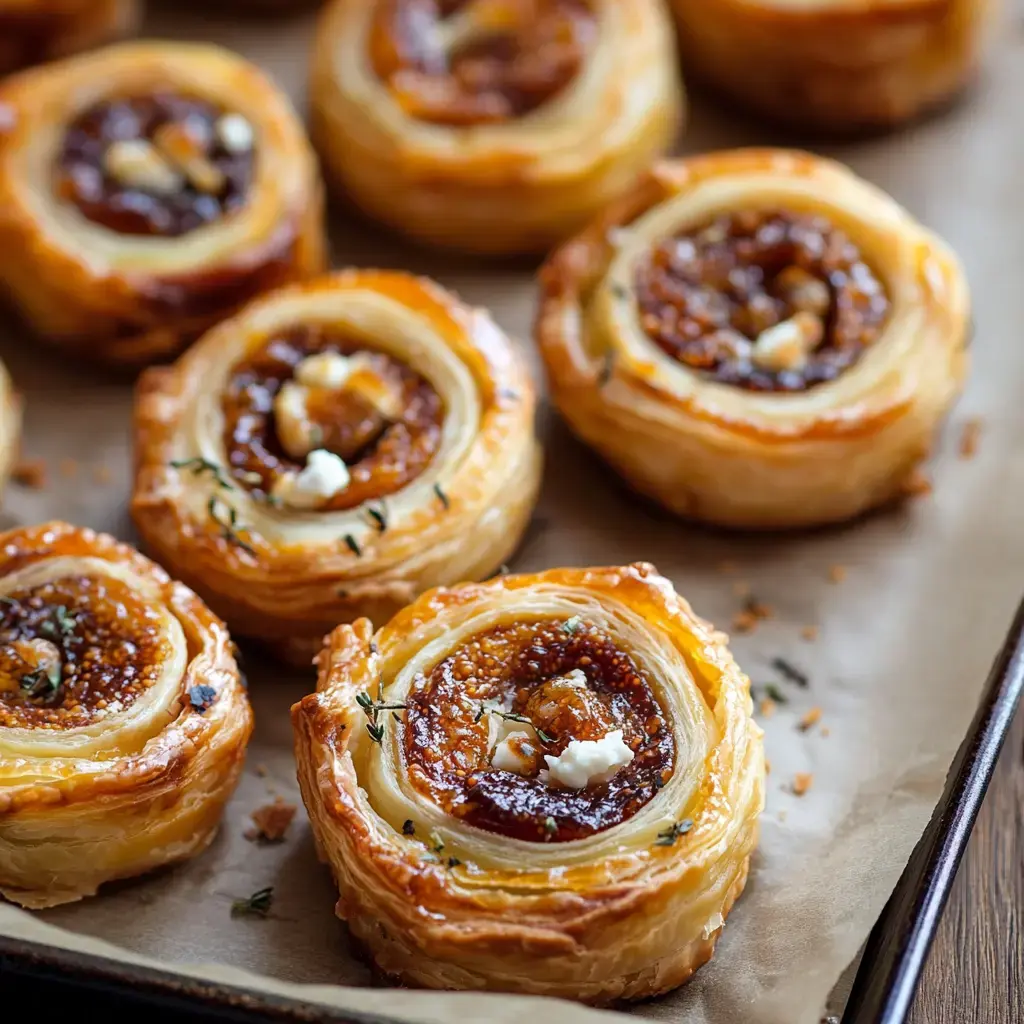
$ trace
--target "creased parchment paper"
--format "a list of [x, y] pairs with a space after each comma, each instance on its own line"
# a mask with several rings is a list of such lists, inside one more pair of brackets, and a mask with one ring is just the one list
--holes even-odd
[[[513, 570], [653, 560], [702, 614], [727, 629], [742, 604], [742, 581], [775, 613], [752, 634], [734, 636], [734, 651], [756, 685], [774, 682], [789, 700], [763, 723], [771, 769], [761, 845], [746, 892], [730, 916], [715, 959], [682, 991], [632, 1010], [635, 1015], [689, 1024], [812, 1024], [869, 931], [926, 823], [1020, 592], [1023, 470], [1024, 353], [1018, 330], [1024, 321], [1024, 219], [1019, 184], [1024, 148], [1018, 101], [1024, 93], [1024, 35], [1009, 20], [983, 82], [965, 105], [895, 137], [829, 151], [893, 194], [952, 243], [967, 263], [977, 310], [973, 376], [932, 459], [935, 494], [845, 528], [798, 536], [740, 537], [684, 526], [632, 498], [548, 411], [541, 416], [548, 462], [541, 504]], [[285, 843], [260, 848], [243, 838], [250, 812], [279, 795], [298, 804], [287, 709], [313, 685], [311, 676], [289, 676], [249, 658], [257, 728], [243, 781], [214, 847], [192, 864], [108, 888], [96, 899], [34, 915], [0, 905], [0, 933], [168, 968], [338, 1007], [417, 1021], [477, 1020], [572, 1024], [622, 1017], [555, 1001], [371, 989], [368, 969], [353, 958], [344, 928], [333, 916], [334, 892], [326, 869], [318, 864], [301, 810]], [[25, 455], [47, 459], [50, 481], [41, 492], [12, 488], [5, 507], [8, 522], [29, 523], [54, 515], [133, 539], [125, 509], [129, 478], [130, 388], [9, 337], [1, 350], [27, 400]], [[490, 306], [501, 324], [528, 346], [534, 298], [530, 267], [438, 256], [337, 217], [335, 263], [402, 267], [436, 276], [470, 301]], [[170, 13], [150, 15], [150, 34], [226, 42], [264, 65], [302, 102], [310, 19], [252, 23]], [[791, 142], [760, 126], [698, 107], [682, 148], [688, 152], [735, 145]], [[230, 919], [230, 901], [272, 884], [276, 894], [271, 919]], [[961, 430], [973, 416], [985, 419], [979, 454], [968, 461], [957, 452]], [[808, 674], [807, 690], [782, 679], [770, 663], [780, 655]], [[813, 773], [813, 786], [801, 799], [789, 791], [795, 772]], [[814, 706], [822, 708], [821, 723], [801, 733], [796, 722]], [[820, 628], [813, 643], [800, 636], [807, 624]]]

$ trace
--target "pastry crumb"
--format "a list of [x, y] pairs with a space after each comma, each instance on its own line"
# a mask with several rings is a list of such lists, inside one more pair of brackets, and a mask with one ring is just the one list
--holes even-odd
[[733, 621], [733, 627], [736, 632], [743, 633], [751, 632], [756, 628], [758, 620], [753, 614], [748, 611], [741, 611], [734, 616]]
[[833, 564], [829, 569], [829, 574], [828, 574], [830, 582], [838, 584], [843, 581], [846, 577], [847, 572], [846, 567], [840, 564]]
[[770, 760], [766, 758], [764, 763], [765, 765], [765, 771], [766, 775], [771, 773], [771, 764]]
[[742, 580], [738, 580], [733, 585], [733, 591], [735, 595], [740, 598], [748, 598], [751, 593], [751, 588], [749, 582]]
[[759, 708], [761, 715], [766, 718], [772, 717], [775, 713], [777, 709], [777, 703], [769, 697], [765, 697], [760, 701]]
[[245, 832], [245, 838], [251, 841], [260, 841], [270, 843], [283, 841], [297, 810], [296, 805], [287, 803], [279, 796], [273, 803], [261, 807], [252, 813], [253, 828]]
[[822, 714], [822, 709], [816, 706], [807, 711], [800, 720], [797, 727], [802, 731], [806, 731], [821, 720]]
[[106, 485], [112, 482], [113, 478], [113, 474], [110, 468], [104, 465], [100, 465], [94, 468], [92, 475], [93, 482], [98, 485]]
[[977, 453], [982, 431], [982, 420], [977, 417], [966, 420], [962, 428], [959, 444], [959, 455], [961, 459], [968, 460], [974, 457]]
[[18, 484], [28, 488], [36, 490], [44, 488], [46, 484], [47, 473], [45, 460], [41, 459], [21, 460], [15, 466], [12, 472], [12, 479]]
[[736, 631], [742, 633], [752, 632], [756, 627], [759, 621], [773, 617], [774, 612], [771, 606], [764, 603], [752, 596], [747, 596], [743, 609], [733, 617], [733, 626]]
[[59, 471], [61, 476], [70, 479], [76, 477], [78, 470], [78, 465], [77, 461], [71, 458], [63, 458], [59, 465]]
[[820, 730], [820, 734], [823, 738], [827, 738], [830, 734], [830, 729], [826, 726], [823, 725]]
[[808, 642], [812, 642], [817, 639], [819, 631], [819, 627], [815, 625], [806, 625], [801, 630], [801, 638]]
[[905, 481], [903, 487], [904, 494], [909, 497], [923, 497], [932, 493], [933, 487], [931, 480], [921, 469], [915, 469], [908, 477]]
[[268, 770], [265, 764], [259, 762], [255, 767], [255, 772], [259, 777], [264, 778], [268, 775]]
[[810, 773], [801, 773], [799, 772], [794, 775], [792, 783], [792, 791], [795, 796], [803, 796], [809, 791], [813, 784], [814, 775]]

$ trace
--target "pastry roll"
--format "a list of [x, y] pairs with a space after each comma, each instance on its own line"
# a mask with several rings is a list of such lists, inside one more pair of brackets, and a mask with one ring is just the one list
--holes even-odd
[[100, 44], [125, 34], [136, 26], [139, 16], [138, 0], [0, 0], [0, 75], [25, 66], [65, 56]]
[[311, 71], [312, 133], [329, 177], [367, 213], [416, 238], [437, 245], [490, 253], [544, 250], [582, 226], [604, 204], [630, 187], [642, 170], [673, 143], [682, 116], [683, 96], [676, 66], [675, 41], [668, 14], [660, 0], [504, 0], [335, 0], [322, 14]]
[[552, 256], [543, 269], [537, 331], [555, 402], [576, 433], [600, 452], [633, 487], [681, 515], [734, 528], [798, 527], [842, 521], [903, 494], [965, 376], [969, 298], [965, 276], [954, 254], [889, 197], [839, 164], [799, 152], [743, 149], [659, 164], [634, 192]]
[[976, 67], [985, 30], [997, 5], [993, 0], [671, 0], [679, 23], [682, 50], [688, 66], [697, 75], [753, 109], [769, 116], [831, 134], [891, 127], [949, 99], [965, 85]]
[[101, 884], [195, 856], [210, 843], [240, 772], [253, 720], [226, 629], [193, 593], [129, 547], [101, 534], [57, 522], [6, 532], [0, 543], [0, 896], [30, 908], [44, 908], [93, 895]]
[[140, 365], [174, 353], [260, 291], [310, 275], [323, 267], [322, 189], [312, 152], [290, 103], [262, 72], [230, 52], [210, 46], [169, 43], [126, 44], [22, 73], [0, 85], [0, 280], [10, 300], [34, 332], [83, 356], [116, 364]]
[[535, 391], [518, 353], [484, 310], [469, 308], [434, 283], [400, 273], [353, 269], [270, 294], [211, 331], [172, 368], [151, 368], [139, 383], [136, 414], [136, 477], [133, 513], [139, 531], [160, 560], [201, 593], [239, 634], [263, 639], [288, 659], [308, 666], [330, 628], [364, 614], [385, 620], [427, 587], [491, 575], [514, 550], [530, 516], [539, 484], [540, 452], [534, 433]]
[[730, 909], [744, 887], [764, 797], [762, 733], [752, 720], [748, 680], [736, 666], [720, 633], [698, 618], [651, 565], [638, 564], [619, 568], [561, 569], [430, 591], [376, 632], [366, 619], [336, 628], [319, 657], [318, 690], [292, 707], [299, 783], [320, 853], [329, 862], [340, 892], [337, 911], [383, 972], [408, 985], [560, 996], [596, 1004], [654, 996], [682, 984], [710, 957]]

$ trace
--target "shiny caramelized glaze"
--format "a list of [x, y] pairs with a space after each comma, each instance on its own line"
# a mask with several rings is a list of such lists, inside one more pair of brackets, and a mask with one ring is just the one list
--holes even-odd
[[[68, 126], [55, 169], [55, 190], [62, 199], [74, 204], [87, 219], [121, 234], [176, 237], [214, 222], [244, 206], [254, 174], [254, 150], [230, 153], [218, 138], [214, 125], [225, 112], [203, 100], [170, 93], [159, 93], [155, 95], [107, 99], [87, 109]], [[182, 126], [205, 141], [203, 157], [221, 179], [220, 187], [200, 189], [183, 173], [180, 187], [168, 192], [132, 186], [118, 179], [110, 170], [107, 153], [116, 142], [143, 140], [151, 143], [167, 125]]]
[[[412, 784], [446, 811], [481, 829], [527, 841], [566, 841], [587, 837], [627, 820], [646, 804], [671, 776], [675, 760], [675, 743], [645, 674], [612, 638], [589, 623], [571, 620], [568, 624], [558, 621], [523, 622], [497, 628], [472, 638], [435, 666], [428, 677], [417, 679], [407, 700], [403, 749]], [[536, 772], [545, 765], [541, 755], [528, 776], [490, 766], [491, 713], [480, 710], [495, 703], [530, 721], [538, 730], [539, 754], [560, 755], [571, 740], [595, 740], [618, 728], [635, 756], [608, 781], [573, 790], [550, 785]], [[561, 680], [576, 668], [586, 676], [587, 688], [563, 686]]]
[[[853, 242], [823, 218], [780, 212], [743, 211], [720, 216], [704, 226], [661, 241], [639, 264], [634, 282], [643, 331], [668, 355], [718, 381], [751, 390], [795, 392], [832, 380], [851, 367], [880, 335], [891, 308], [886, 291]], [[809, 308], [794, 295], [791, 283], [795, 281], [826, 289], [824, 308], [813, 313], [821, 319], [822, 340], [799, 369], [770, 370], [755, 365], [747, 356], [749, 345], [762, 332]]]
[[[85, 726], [128, 707], [158, 679], [161, 665], [168, 653], [167, 641], [161, 636], [161, 619], [152, 608], [140, 600], [127, 585], [117, 580], [72, 576], [8, 594], [0, 602], [0, 727], [63, 729]], [[55, 670], [49, 680], [39, 673], [39, 666]]]
[[[371, 33], [371, 57], [376, 74], [384, 81], [407, 113], [420, 120], [449, 125], [467, 125], [502, 122], [526, 115], [558, 96], [578, 75], [597, 34], [594, 13], [584, 0], [448, 0], [383, 0], [378, 6]], [[459, 25], [475, 23], [471, 29], [461, 33]]]
[[349, 389], [313, 389], [307, 410], [319, 433], [319, 446], [341, 457], [349, 467], [351, 483], [322, 506], [326, 510], [344, 510], [397, 492], [424, 471], [440, 446], [444, 407], [441, 398], [430, 383], [404, 363], [383, 352], [369, 349], [367, 343], [309, 326], [300, 326], [278, 333], [263, 348], [233, 368], [222, 402], [225, 419], [225, 443], [230, 471], [236, 481], [258, 493], [269, 494], [278, 475], [302, 468], [284, 452], [275, 428], [274, 399], [303, 359], [315, 353], [334, 352], [348, 356], [366, 353], [376, 374], [401, 390], [401, 414], [395, 419], [388, 418], [362, 395]]

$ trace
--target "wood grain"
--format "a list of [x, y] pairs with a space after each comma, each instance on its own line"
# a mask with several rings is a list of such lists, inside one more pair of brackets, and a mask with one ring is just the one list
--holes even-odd
[[1024, 1020], [1024, 710], [1022, 706], [1004, 748], [928, 960], [908, 1024], [1022, 1024]]

